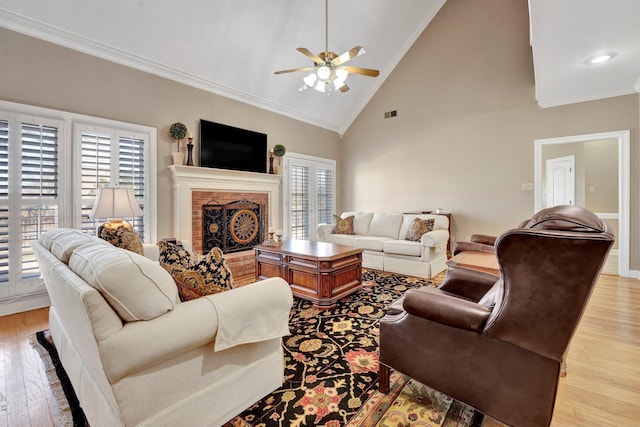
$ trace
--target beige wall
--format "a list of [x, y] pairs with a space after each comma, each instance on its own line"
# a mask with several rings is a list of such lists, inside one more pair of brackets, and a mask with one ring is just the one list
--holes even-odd
[[[448, 0], [438, 14], [354, 122], [343, 138], [341, 193], [342, 209], [347, 210], [371, 210], [394, 211], [443, 208], [453, 213], [452, 225], [455, 238], [462, 241], [473, 233], [498, 234], [532, 215], [534, 208], [534, 191], [522, 191], [521, 183], [534, 183], [534, 140], [538, 139], [630, 129], [631, 135], [631, 269], [640, 269], [639, 238], [638, 157], [639, 98], [637, 94], [544, 109], [536, 104], [531, 49], [528, 36], [528, 13], [526, 1], [488, 0]], [[397, 118], [384, 119], [384, 111], [398, 110]]]
[[610, 141], [592, 141], [585, 143], [585, 204], [584, 206], [596, 212], [618, 212], [618, 155], [617, 151], [618, 145], [616, 140]]
[[338, 158], [340, 138], [336, 133], [216, 95], [28, 37], [0, 28], [0, 99], [149, 126], [158, 128], [158, 238], [173, 236], [172, 206], [173, 202], [170, 174], [167, 168], [171, 163], [170, 152], [175, 151], [176, 143], [169, 137], [168, 130], [171, 123], [178, 121], [184, 122], [198, 140], [198, 123], [201, 118], [268, 134], [268, 145], [284, 144], [288, 151], [334, 159]]

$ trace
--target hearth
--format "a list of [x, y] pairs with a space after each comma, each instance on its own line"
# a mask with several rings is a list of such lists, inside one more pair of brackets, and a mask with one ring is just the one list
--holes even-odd
[[235, 252], [249, 249], [262, 242], [264, 218], [262, 204], [243, 199], [224, 204], [212, 201], [202, 206], [202, 241], [203, 253], [207, 253], [214, 247], [219, 247], [226, 253]]

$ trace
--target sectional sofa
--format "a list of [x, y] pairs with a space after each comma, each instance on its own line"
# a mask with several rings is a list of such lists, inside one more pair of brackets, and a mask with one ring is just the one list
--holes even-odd
[[[317, 229], [319, 240], [332, 243], [356, 247], [363, 249], [363, 267], [401, 274], [430, 278], [445, 270], [447, 258], [447, 245], [449, 238], [449, 218], [445, 215], [376, 212], [344, 212], [339, 216], [344, 219], [353, 216], [353, 234], [334, 234], [334, 224], [320, 224]], [[433, 230], [423, 234], [419, 241], [412, 241], [406, 240], [407, 233], [414, 218], [434, 220]]]

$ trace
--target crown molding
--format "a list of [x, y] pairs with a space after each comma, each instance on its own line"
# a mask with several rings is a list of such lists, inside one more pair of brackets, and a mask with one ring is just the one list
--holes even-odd
[[640, 78], [637, 79], [633, 86], [633, 88], [634, 88], [636, 92], [640, 93]]
[[640, 79], [634, 86], [633, 88], [608, 91], [590, 95], [584, 95], [571, 97], [561, 98], [537, 99], [539, 107], [546, 108], [578, 103], [598, 100], [638, 93], [640, 90], [635, 86], [639, 85]]

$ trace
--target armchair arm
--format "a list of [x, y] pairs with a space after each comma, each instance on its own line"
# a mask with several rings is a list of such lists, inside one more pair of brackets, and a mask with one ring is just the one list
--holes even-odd
[[454, 247], [453, 254], [455, 255], [461, 252], [468, 251], [474, 251], [490, 253], [495, 253], [495, 249], [493, 245], [484, 244], [482, 243], [461, 241], [456, 243]]
[[470, 236], [470, 241], [476, 243], [494, 246], [497, 239], [497, 237], [495, 236], [486, 235], [482, 234], [474, 234]]
[[[223, 292], [180, 303], [172, 310], [149, 321], [129, 322], [118, 332], [98, 344], [104, 369], [111, 383], [115, 383], [124, 377], [203, 345], [214, 345], [228, 329], [228, 323], [237, 322], [242, 333], [236, 338], [246, 342], [262, 341], [289, 334], [288, 317], [293, 300], [288, 283], [279, 278], [273, 278]], [[217, 309], [225, 305], [230, 307], [222, 309], [222, 316]], [[245, 333], [244, 328], [256, 328]]]
[[485, 324], [491, 313], [490, 309], [478, 304], [446, 293], [438, 289], [423, 288], [419, 289], [410, 289], [405, 294], [403, 307], [406, 312], [410, 314], [455, 328], [469, 330], [478, 332], [482, 331]]
[[463, 267], [453, 264], [449, 264], [445, 278], [443, 282], [438, 289], [454, 294], [458, 295], [473, 301], [479, 301], [492, 287], [499, 278], [499, 276], [489, 273]]
[[422, 235], [421, 240], [421, 245], [428, 247], [445, 247], [447, 242], [449, 238], [449, 231], [442, 229], [438, 229], [426, 233]]
[[334, 224], [319, 224], [317, 227], [317, 233], [320, 241], [326, 241], [326, 236], [330, 234], [332, 234], [331, 233], [335, 226]]

